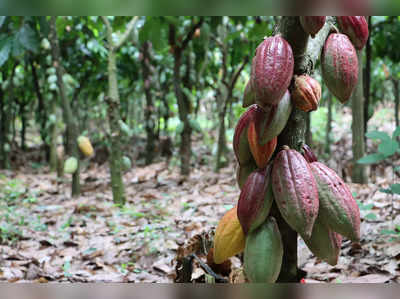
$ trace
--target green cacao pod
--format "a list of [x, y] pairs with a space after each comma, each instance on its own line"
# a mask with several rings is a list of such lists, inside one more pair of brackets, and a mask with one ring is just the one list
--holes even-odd
[[317, 184], [309, 164], [300, 153], [287, 147], [279, 152], [274, 160], [272, 174], [272, 187], [275, 201], [284, 219], [293, 229], [306, 238], [311, 237], [313, 225], [318, 215], [319, 204]]
[[64, 172], [70, 174], [71, 174], [75, 173], [78, 167], [78, 160], [74, 157], [69, 157], [64, 163]]
[[256, 103], [260, 102], [261, 105], [274, 105], [278, 104], [288, 88], [293, 75], [294, 61], [292, 50], [290, 44], [285, 39], [278, 35], [266, 38], [264, 41], [260, 43], [256, 50], [256, 54], [252, 63], [251, 84], [256, 96]]
[[352, 195], [350, 189], [336, 173], [336, 172], [320, 162], [312, 162], [310, 166], [318, 185], [318, 191], [320, 204], [319, 213], [323, 222], [332, 230], [354, 241], [360, 241], [360, 214], [358, 206]]
[[364, 16], [337, 16], [337, 22], [339, 26], [340, 31], [348, 36], [354, 46], [357, 50], [361, 50], [365, 45], [368, 39], [369, 32], [368, 28], [368, 24]]
[[244, 253], [244, 271], [249, 281], [253, 283], [272, 283], [276, 281], [279, 275], [282, 266], [283, 248], [282, 240], [276, 220], [272, 217], [268, 217], [264, 223], [255, 230], [249, 233], [246, 238], [246, 243]]
[[290, 94], [288, 90], [287, 90], [277, 106], [270, 106], [263, 109], [269, 109], [269, 113], [268, 118], [264, 118], [260, 119], [260, 121], [256, 123], [256, 128], [259, 135], [259, 141], [260, 145], [264, 145], [280, 134], [286, 125], [290, 115], [293, 107]]
[[314, 38], [315, 36], [325, 24], [326, 18], [325, 16], [300, 16], [300, 22], [305, 32], [309, 34]]
[[358, 80], [358, 60], [356, 50], [347, 36], [343, 34], [333, 33], [328, 36], [328, 37], [324, 45], [321, 57], [322, 76], [330, 92], [337, 97], [339, 101], [343, 103], [347, 102], [355, 88]]
[[126, 156], [123, 156], [122, 158], [122, 162], [123, 170], [125, 171], [129, 171], [127, 170], [131, 169], [132, 166], [130, 158]]
[[310, 239], [305, 239], [305, 243], [312, 253], [317, 257], [325, 261], [329, 264], [333, 266], [337, 264], [340, 252], [342, 240], [342, 236], [328, 228], [321, 220], [321, 216], [318, 216], [316, 220], [314, 225], [312, 234]]
[[251, 173], [257, 169], [257, 166], [253, 160], [249, 162], [249, 163], [241, 165], [238, 165], [236, 172], [236, 180], [241, 191], [248, 177]]
[[246, 235], [261, 225], [266, 219], [269, 214], [273, 201], [272, 186], [270, 183], [270, 173], [271, 167], [270, 165], [263, 169], [259, 169], [251, 173], [241, 191], [238, 203], [237, 212], [239, 221], [245, 234]]

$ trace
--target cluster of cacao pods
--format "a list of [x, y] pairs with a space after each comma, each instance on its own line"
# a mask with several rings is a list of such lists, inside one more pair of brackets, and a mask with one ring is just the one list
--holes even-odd
[[[250, 79], [246, 86], [243, 99], [243, 106], [248, 107], [239, 120], [236, 127], [233, 142], [234, 151], [239, 165], [237, 169], [236, 178], [241, 191], [238, 204], [224, 215], [217, 227], [214, 241], [213, 256], [215, 264], [221, 264], [230, 257], [244, 251], [244, 272], [249, 282], [275, 282], [281, 270], [283, 254], [283, 244], [277, 221], [269, 214], [274, 203], [287, 224], [301, 236], [310, 250], [318, 257], [332, 265], [337, 263], [343, 236], [355, 241], [360, 240], [360, 216], [358, 207], [348, 187], [334, 171], [318, 161], [315, 155], [309, 147], [304, 145], [302, 154], [286, 146], [281, 147], [272, 161], [277, 145], [277, 138], [285, 127], [294, 106], [298, 109], [309, 112], [317, 109], [321, 96], [321, 87], [316, 80], [305, 74], [293, 76], [294, 60], [290, 44], [281, 35], [266, 38], [257, 48], [252, 62]], [[352, 43], [359, 49], [365, 44], [365, 30], [356, 26], [363, 26], [363, 17], [338, 17], [339, 28], [346, 34], [330, 33], [325, 43], [321, 57], [323, 77], [329, 89], [340, 101], [345, 102], [350, 96], [357, 81], [357, 55]], [[300, 24], [313, 38], [325, 24], [325, 17], [300, 17]]]

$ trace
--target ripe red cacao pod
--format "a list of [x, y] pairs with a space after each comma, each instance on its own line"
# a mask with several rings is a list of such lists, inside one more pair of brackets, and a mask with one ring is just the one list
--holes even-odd
[[305, 159], [308, 163], [310, 163], [318, 161], [316, 156], [309, 146], [307, 144], [303, 144], [303, 148], [302, 146], [303, 151], [303, 155]]
[[356, 86], [358, 79], [358, 62], [356, 50], [347, 36], [339, 33], [331, 33], [325, 42], [322, 53], [321, 62], [323, 79], [331, 93], [337, 97], [344, 104], [350, 97]]
[[257, 48], [256, 54], [253, 60], [251, 78], [251, 83], [256, 96], [256, 100], [263, 105], [274, 105], [278, 104], [288, 88], [293, 74], [294, 60], [291, 47], [285, 39], [278, 35], [266, 38]]
[[292, 111], [292, 107], [293, 107], [289, 91], [286, 92], [280, 101], [278, 105], [275, 106], [261, 107], [268, 112], [268, 117], [264, 118], [260, 118], [260, 121], [256, 123], [256, 130], [258, 133], [260, 146], [265, 144], [280, 134], [286, 125], [287, 122]]
[[351, 193], [350, 189], [336, 173], [336, 172], [320, 162], [312, 162], [310, 166], [318, 185], [318, 191], [320, 204], [319, 215], [321, 216], [321, 220], [332, 230], [354, 241], [360, 241], [360, 215], [359, 208]]
[[310, 238], [315, 220], [318, 215], [319, 204], [317, 184], [313, 175], [309, 164], [299, 152], [291, 149], [284, 149], [278, 153], [274, 160], [272, 174], [272, 184], [273, 194], [278, 207], [284, 219], [291, 227], [305, 238]]
[[365, 45], [368, 39], [369, 32], [368, 28], [368, 24], [364, 16], [338, 16], [337, 21], [341, 32], [347, 35], [357, 50], [361, 50]]
[[273, 202], [272, 187], [270, 183], [270, 175], [271, 165], [269, 165], [264, 169], [259, 169], [251, 173], [248, 178], [241, 191], [238, 203], [237, 214], [238, 214], [238, 218], [243, 230], [246, 235], [261, 225], [265, 221], [269, 214]]
[[250, 122], [248, 130], [248, 140], [251, 152], [256, 163], [259, 169], [261, 169], [266, 167], [271, 157], [275, 150], [277, 143], [277, 137], [275, 137], [264, 145], [260, 145], [259, 141], [259, 137], [256, 130], [255, 122]]
[[321, 87], [318, 81], [307, 75], [295, 76], [294, 89], [292, 93], [292, 98], [297, 108], [303, 111], [307, 112], [317, 110], [319, 102], [321, 98]]
[[236, 157], [240, 165], [248, 163], [253, 159], [250, 149], [247, 137], [247, 132], [249, 124], [253, 120], [252, 114], [256, 111], [254, 110], [260, 109], [255, 105], [250, 106], [241, 116], [236, 126], [233, 141], [233, 146]]
[[241, 191], [243, 187], [243, 186], [247, 180], [248, 176], [254, 171], [257, 169], [257, 165], [256, 165], [254, 160], [252, 160], [246, 164], [238, 165], [236, 172], [236, 180]]
[[329, 264], [333, 266], [337, 264], [340, 252], [342, 240], [342, 236], [328, 228], [322, 221], [320, 216], [318, 216], [314, 224], [312, 234], [310, 239], [305, 239], [305, 243], [312, 253], [317, 257], [325, 261]]
[[300, 16], [300, 22], [305, 32], [309, 34], [314, 38], [315, 36], [324, 25], [326, 20], [326, 16]]

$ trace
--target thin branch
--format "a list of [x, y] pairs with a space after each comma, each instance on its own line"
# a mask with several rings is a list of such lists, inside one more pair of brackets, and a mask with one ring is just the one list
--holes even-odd
[[204, 21], [204, 17], [201, 17], [199, 21], [190, 28], [192, 29], [190, 29], [182, 43], [181, 47], [180, 47], [182, 51], [186, 48], [188, 44], [192, 39], [196, 30], [197, 29], [201, 27]]
[[230, 83], [230, 87], [232, 90], [235, 85], [238, 79], [241, 73], [245, 66], [248, 62], [249, 61], [249, 57], [250, 56], [246, 55], [244, 60], [243, 61], [241, 65], [234, 75], [233, 75], [232, 79]]
[[127, 28], [124, 33], [119, 40], [115, 46], [114, 49], [116, 51], [124, 44], [134, 28], [139, 17], [138, 16], [134, 16], [130, 21], [127, 26]]
[[112, 40], [112, 28], [110, 23], [107, 17], [105, 16], [101, 16], [101, 18], [105, 24], [107, 29], [107, 39], [109, 44], [108, 46], [111, 51], [114, 51], [114, 44]]

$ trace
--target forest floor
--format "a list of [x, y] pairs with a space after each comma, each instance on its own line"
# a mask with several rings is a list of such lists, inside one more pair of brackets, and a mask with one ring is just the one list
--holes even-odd
[[[238, 202], [239, 192], [235, 178], [235, 165], [233, 157], [231, 163], [218, 174], [214, 173], [211, 165], [196, 165], [188, 179], [180, 177], [178, 168], [169, 166], [163, 161], [144, 167], [134, 167], [123, 175], [126, 187], [127, 203], [122, 209], [113, 204], [107, 163], [101, 166], [88, 163], [81, 173], [82, 195], [76, 198], [70, 198], [70, 177], [58, 182], [55, 174], [48, 172], [45, 168], [35, 169], [24, 167], [14, 171], [0, 172], [0, 280], [12, 282], [64, 282], [174, 282], [176, 257], [180, 247], [197, 238], [213, 231], [224, 213]], [[400, 203], [397, 197], [380, 192], [379, 188], [386, 188], [394, 181], [390, 166], [382, 165], [369, 171], [370, 183], [366, 185], [348, 184], [359, 203], [361, 214], [361, 242], [356, 244], [344, 239], [338, 265], [332, 266], [315, 258], [300, 238], [298, 252], [300, 268], [306, 272], [305, 283], [321, 282], [342, 283], [368, 283], [400, 282]], [[333, 130], [336, 140], [332, 147], [332, 154], [326, 163], [342, 175], [351, 173], [351, 129], [335, 126]], [[192, 273], [193, 281], [204, 279], [204, 270], [196, 264]], [[232, 258], [233, 272], [242, 265], [239, 258]], [[202, 145], [198, 142], [194, 144], [201, 153]], [[391, 132], [393, 128], [383, 126], [383, 130]], [[344, 123], [348, 123], [348, 113], [344, 115]], [[375, 145], [368, 144], [372, 151]]]

